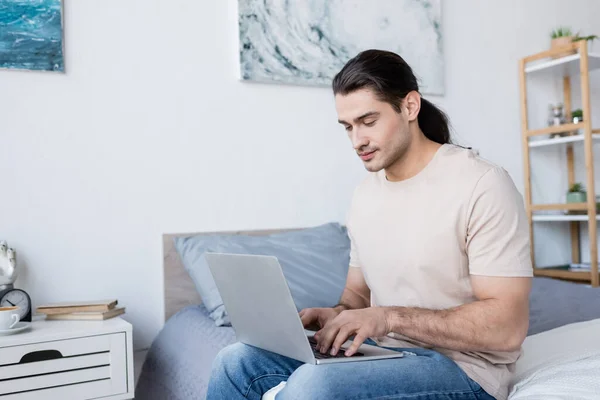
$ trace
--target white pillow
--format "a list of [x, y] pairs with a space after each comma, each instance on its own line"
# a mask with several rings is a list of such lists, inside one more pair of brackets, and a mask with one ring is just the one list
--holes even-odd
[[594, 399], [598, 400], [600, 391], [600, 318], [589, 321], [570, 324], [528, 337], [523, 344], [523, 356], [517, 361], [515, 373], [510, 386], [509, 400]]

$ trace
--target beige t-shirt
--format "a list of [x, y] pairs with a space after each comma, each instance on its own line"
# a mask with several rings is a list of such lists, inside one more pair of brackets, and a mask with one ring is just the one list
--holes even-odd
[[[356, 189], [348, 216], [348, 230], [351, 241], [350, 267], [360, 267], [371, 292], [371, 306], [401, 306], [434, 309], [444, 309], [476, 301], [470, 282], [470, 274], [509, 277], [529, 277], [533, 274], [530, 256], [528, 224], [522, 198], [509, 175], [505, 170], [475, 155], [471, 150], [447, 144], [442, 146], [424, 169], [412, 178], [398, 182], [391, 182], [386, 179], [384, 170], [370, 174]], [[392, 332], [385, 338], [373, 338], [382, 345], [393, 347], [420, 347], [431, 348], [451, 358], [490, 394], [500, 400], [507, 398], [508, 384], [516, 361], [522, 352], [460, 352], [431, 346]]]

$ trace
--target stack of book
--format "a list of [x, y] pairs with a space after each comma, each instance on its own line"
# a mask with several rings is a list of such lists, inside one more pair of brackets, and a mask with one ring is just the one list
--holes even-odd
[[103, 320], [115, 317], [124, 313], [126, 308], [117, 306], [118, 302], [115, 298], [111, 300], [107, 300], [84, 302], [66, 302], [43, 305], [37, 308], [37, 312], [41, 314], [46, 314], [46, 320]]

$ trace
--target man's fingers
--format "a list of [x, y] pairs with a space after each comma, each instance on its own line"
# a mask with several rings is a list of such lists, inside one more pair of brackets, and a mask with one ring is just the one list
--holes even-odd
[[308, 320], [309, 319], [304, 316], [300, 316], [300, 317], [303, 327], [305, 327], [309, 324]]
[[319, 331], [319, 335], [317, 341], [318, 341], [319, 349], [321, 353], [326, 353], [330, 348], [335, 338], [338, 334], [339, 330], [339, 324], [334, 321], [330, 322], [327, 326]]
[[355, 354], [358, 350], [359, 347], [363, 344], [366, 339], [363, 335], [357, 333], [353, 341], [351, 346], [345, 351], [345, 355], [347, 356], [351, 356]]
[[312, 309], [305, 309], [300, 312], [299, 315], [304, 328], [310, 330], [315, 331], [320, 329], [319, 318], [319, 311]]
[[305, 314], [300, 315], [303, 326], [306, 327], [314, 322], [315, 322], [316, 318], [315, 317], [312, 313], [308, 312], [303, 313]]
[[338, 334], [340, 328], [348, 322], [350, 314], [346, 311], [343, 311], [327, 323], [320, 332], [318, 342], [322, 353], [326, 353], [330, 348]]
[[350, 324], [346, 324], [340, 329], [332, 345], [331, 351], [331, 355], [336, 355], [339, 351], [342, 346], [355, 331]]

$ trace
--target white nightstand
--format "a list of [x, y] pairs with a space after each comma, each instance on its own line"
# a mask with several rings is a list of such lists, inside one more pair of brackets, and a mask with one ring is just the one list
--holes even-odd
[[117, 317], [103, 321], [52, 321], [38, 320], [31, 323], [31, 328], [25, 332], [7, 336], [0, 336], [0, 399], [5, 400], [31, 400], [36, 399], [55, 400], [103, 399], [114, 400], [132, 399], [134, 395], [133, 355], [132, 342], [132, 325]]

